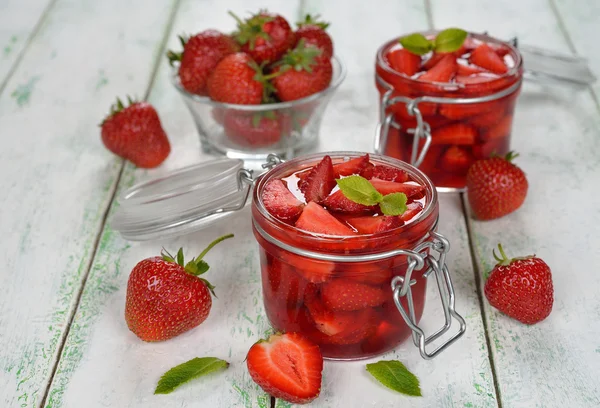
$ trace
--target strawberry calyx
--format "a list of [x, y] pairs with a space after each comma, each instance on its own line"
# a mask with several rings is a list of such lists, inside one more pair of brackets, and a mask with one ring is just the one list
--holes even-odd
[[306, 14], [304, 20], [302, 21], [297, 22], [296, 24], [299, 28], [310, 25], [312, 26], [316, 26], [324, 30], [325, 30], [329, 27], [330, 23], [326, 22], [320, 21], [319, 20], [320, 15], [311, 16], [310, 14]]
[[[183, 53], [183, 51], [179, 52], [175, 52], [171, 50], [168, 50], [166, 54], [167, 57], [169, 61], [170, 66], [173, 66], [176, 61], [179, 62], [181, 61]], [[178, 36], [182, 48], [185, 48], [186, 45], [189, 38], [189, 37], [184, 35], [180, 35]]]
[[296, 71], [305, 71], [311, 73], [313, 66], [317, 64], [316, 58], [322, 54], [322, 50], [311, 45], [307, 46], [305, 44], [305, 40], [302, 38], [293, 50], [288, 51], [281, 60], [274, 65], [280, 67], [278, 71], [272, 75], [276, 76], [292, 69]]
[[274, 20], [274, 18], [266, 14], [266, 11], [261, 10], [256, 14], [245, 20], [240, 19], [237, 15], [230, 11], [227, 12], [236, 20], [238, 31], [233, 34], [233, 38], [241, 45], [250, 44], [250, 50], [254, 50], [256, 39], [261, 38], [266, 41], [270, 40], [270, 36], [263, 28], [264, 24]]
[[127, 100], [128, 104], [127, 105], [122, 102], [120, 98], [117, 97], [117, 101], [111, 105], [109, 113], [99, 125], [101, 126], [110, 119], [117, 114], [121, 112], [127, 108], [139, 102], [137, 99], [133, 99], [127, 94]]
[[255, 72], [253, 79], [263, 85], [263, 90], [262, 103], [271, 103], [275, 102], [273, 96], [275, 89], [270, 80], [280, 74], [276, 73], [265, 75], [264, 70], [266, 63], [258, 64], [253, 60], [247, 63]]
[[509, 258], [504, 251], [501, 244], [499, 243], [498, 245], [498, 249], [501, 256], [500, 258], [496, 253], [495, 248], [493, 251], [493, 255], [495, 259], [498, 263], [497, 262], [497, 266], [508, 266], [514, 262], [517, 261], [530, 259], [536, 256], [534, 255], [527, 256], [525, 257]]

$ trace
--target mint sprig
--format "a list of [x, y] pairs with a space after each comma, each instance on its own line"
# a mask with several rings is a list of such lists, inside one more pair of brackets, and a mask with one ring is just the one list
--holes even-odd
[[388, 360], [366, 365], [366, 370], [383, 385], [397, 392], [411, 396], [422, 396], [418, 378], [413, 374], [400, 362], [396, 360]]
[[383, 195], [366, 179], [358, 175], [354, 175], [340, 179], [335, 179], [337, 184], [345, 197], [356, 203], [368, 206], [379, 205], [381, 211], [384, 215], [395, 216], [402, 215], [406, 210], [407, 196], [403, 193], [394, 193]]
[[467, 31], [457, 28], [450, 28], [440, 31], [434, 40], [430, 40], [418, 32], [401, 38], [399, 41], [402, 46], [410, 52], [417, 55], [424, 55], [431, 51], [442, 53], [449, 53], [460, 49], [468, 35]]
[[229, 363], [223, 360], [213, 357], [206, 357], [202, 358], [195, 358], [172, 368], [162, 375], [153, 394], [169, 394], [177, 387], [191, 380], [228, 367]]

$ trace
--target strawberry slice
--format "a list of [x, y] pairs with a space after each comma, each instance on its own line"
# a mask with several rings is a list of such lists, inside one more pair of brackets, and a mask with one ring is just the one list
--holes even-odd
[[300, 332], [304, 333], [309, 331], [314, 330], [314, 323], [308, 311], [305, 307], [294, 306], [286, 307], [279, 305], [273, 305], [273, 307], [266, 307], [266, 313], [269, 320], [272, 325], [277, 331], [288, 332]]
[[396, 182], [404, 182], [409, 179], [408, 174], [403, 170], [388, 166], [384, 165], [378, 165], [373, 167], [372, 172], [372, 176], [381, 180], [391, 181]]
[[361, 234], [373, 234], [382, 232], [397, 228], [404, 224], [400, 217], [394, 216], [367, 216], [363, 217], [348, 218], [348, 223], [353, 227]]
[[455, 78], [455, 82], [468, 85], [469, 84], [482, 84], [487, 83], [495, 79], [499, 78], [498, 76], [491, 74], [477, 74], [473, 75], [457, 75]]
[[[310, 336], [314, 341], [321, 344], [334, 345], [348, 345], [360, 343], [372, 335], [376, 331], [377, 316], [373, 309], [369, 308], [356, 312], [357, 311], [349, 313], [353, 316], [353, 322], [347, 326], [344, 330], [336, 334], [329, 336], [323, 333], [316, 332]], [[341, 312], [334, 312], [337, 315]]]
[[357, 175], [364, 171], [370, 163], [368, 153], [366, 155], [346, 161], [347, 162], [338, 163], [333, 166], [335, 180], [343, 176]]
[[367, 206], [360, 204], [354, 202], [344, 196], [340, 189], [326, 198], [323, 203], [330, 211], [352, 214], [374, 213], [378, 211], [378, 206]]
[[471, 164], [473, 159], [470, 153], [466, 150], [458, 146], [450, 146], [443, 155], [441, 159], [441, 166], [444, 170], [449, 171], [458, 171], [467, 169]]
[[433, 53], [422, 65], [422, 69], [426, 71], [427, 71], [434, 67], [446, 54], [442, 53]]
[[476, 65], [494, 73], [499, 74], [505, 74], [508, 70], [501, 57], [487, 44], [483, 43], [476, 48], [471, 54], [470, 58], [470, 62]]
[[326, 309], [319, 298], [317, 297], [306, 301], [306, 306], [309, 311], [310, 315], [314, 322], [317, 329], [321, 332], [329, 336], [332, 336], [344, 331], [354, 324], [355, 320], [355, 313], [351, 312], [334, 312]]
[[481, 73], [484, 72], [482, 69], [474, 65], [466, 64], [460, 64], [459, 62], [457, 72], [457, 78], [461, 76], [468, 76]]
[[421, 57], [418, 55], [412, 53], [405, 49], [397, 49], [387, 54], [387, 59], [390, 66], [392, 68], [396, 71], [404, 74], [408, 76], [411, 76], [418, 72], [421, 62]]
[[495, 109], [493, 110], [474, 117], [469, 120], [470, 124], [475, 126], [484, 128], [492, 126], [499, 122], [504, 116], [504, 109]]
[[356, 235], [352, 230], [343, 224], [321, 206], [313, 202], [309, 202], [300, 216], [295, 225], [297, 228], [319, 234], [346, 236]]
[[356, 282], [339, 279], [335, 279], [322, 286], [321, 291], [322, 301], [326, 308], [336, 311], [353, 311], [381, 305], [386, 299], [386, 293], [379, 287], [375, 287]]
[[407, 210], [399, 217], [403, 220], [401, 221], [407, 222], [409, 221], [421, 212], [424, 208], [422, 203], [418, 202], [411, 202], [413, 203], [407, 204]]
[[483, 134], [483, 140], [486, 141], [497, 139], [507, 138], [511, 132], [512, 124], [512, 115], [506, 115], [501, 119], [493, 126], [488, 129], [488, 131]]
[[280, 398], [292, 403], [303, 404], [311, 401], [318, 397], [321, 387], [323, 364], [323, 358], [318, 346], [298, 333], [272, 334], [268, 339], [259, 341], [250, 348], [246, 358], [248, 371], [253, 380], [267, 393], [276, 398]]
[[277, 179], [268, 181], [263, 190], [262, 199], [263, 203], [270, 214], [283, 221], [293, 221], [303, 212], [304, 204], [295, 197], [287, 187], [283, 180]]
[[263, 288], [266, 298], [275, 300], [280, 304], [285, 304], [290, 307], [292, 307], [300, 303], [303, 299], [305, 292], [314, 290], [315, 285], [305, 280], [295, 271], [293, 267], [274, 257], [269, 264], [265, 266], [266, 270], [262, 272], [266, 272], [267, 280], [263, 280]]
[[313, 201], [320, 202], [328, 196], [331, 191], [336, 185], [334, 174], [333, 165], [330, 156], [325, 156], [308, 174], [306, 178], [299, 180], [298, 187], [304, 195], [307, 203]]
[[373, 178], [370, 182], [381, 194], [385, 195], [398, 192], [403, 193], [409, 198], [422, 195], [425, 191], [425, 187], [421, 185], [416, 184], [404, 183], [399, 183], [377, 179], [378, 178]]
[[362, 262], [360, 263], [345, 263], [338, 265], [339, 271], [343, 277], [354, 281], [372, 285], [379, 285], [390, 282], [392, 275], [392, 270], [390, 265], [382, 265], [380, 261], [370, 264]]
[[430, 69], [418, 78], [421, 81], [440, 82], [445, 83], [450, 81], [457, 71], [458, 67], [457, 66], [456, 57], [452, 54], [446, 54]]
[[503, 109], [497, 101], [490, 101], [492, 102], [487, 102], [472, 104], [442, 104], [440, 107], [440, 114], [449, 119], [454, 120], [460, 120], [465, 119], [497, 109]]
[[310, 282], [315, 283], [322, 283], [330, 279], [334, 273], [335, 265], [331, 262], [315, 260], [290, 253], [282, 251], [280, 255], [283, 261], [294, 267], [296, 272]]
[[475, 143], [477, 136], [477, 130], [471, 126], [463, 123], [457, 123], [433, 130], [431, 134], [433, 144], [444, 144], [467, 145], [472, 145]]

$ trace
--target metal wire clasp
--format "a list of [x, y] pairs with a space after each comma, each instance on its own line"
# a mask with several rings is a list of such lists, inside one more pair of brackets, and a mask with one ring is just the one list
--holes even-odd
[[[455, 311], [455, 293], [448, 269], [445, 263], [446, 255], [450, 248], [448, 240], [442, 235], [435, 232], [431, 232], [433, 240], [424, 242], [408, 255], [408, 266], [405, 276], [395, 276], [391, 282], [391, 287], [395, 304], [406, 323], [411, 328], [414, 345], [418, 347], [421, 355], [425, 359], [431, 359], [449, 346], [466, 332], [466, 324], [464, 318]], [[445, 317], [445, 322], [443, 326], [431, 335], [426, 336], [423, 330], [418, 326], [415, 314], [411, 286], [417, 282], [411, 279], [412, 272], [426, 268], [423, 277], [435, 276]], [[439, 345], [432, 351], [428, 352], [426, 347], [446, 333], [451, 327], [453, 318], [459, 322], [459, 331]], [[406, 296], [409, 311], [402, 306], [401, 299]], [[439, 253], [437, 259], [431, 252]]]

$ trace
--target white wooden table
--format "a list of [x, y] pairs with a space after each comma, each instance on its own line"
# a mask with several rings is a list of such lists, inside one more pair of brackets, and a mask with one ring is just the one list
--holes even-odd
[[[294, 21], [306, 12], [319, 13], [329, 21], [337, 52], [347, 64], [349, 74], [329, 106], [322, 127], [319, 151], [351, 148], [370, 152], [377, 115], [377, 97], [373, 80], [374, 52], [382, 42], [407, 31], [454, 26], [507, 38], [518, 35], [520, 42], [588, 57], [595, 74], [600, 77], [600, 4], [595, 0], [428, 0], [380, 1], [104, 0], [0, 0], [0, 279], [0, 407], [270, 407], [272, 402], [250, 379], [243, 360], [250, 345], [268, 329], [262, 305], [257, 247], [250, 230], [250, 216], [247, 209], [215, 227], [190, 236], [161, 242], [129, 243], [109, 227], [120, 191], [136, 182], [209, 158], [201, 153], [192, 119], [169, 81], [165, 47], [177, 47], [176, 34], [212, 27], [230, 31], [234, 26], [227, 9], [241, 13], [267, 7]], [[442, 195], [440, 230], [452, 240], [449, 261], [457, 291], [457, 310], [467, 318], [468, 332], [453, 347], [430, 362], [422, 360], [410, 342], [383, 357], [399, 359], [421, 379], [423, 398], [409, 398], [387, 390], [368, 377], [363, 362], [326, 362], [322, 395], [310, 407], [600, 407], [600, 192], [600, 88], [599, 84], [582, 91], [526, 84], [515, 115], [513, 147], [522, 154], [518, 162], [527, 173], [531, 189], [521, 210], [493, 222], [471, 222], [460, 194]], [[126, 282], [131, 269], [140, 259], [157, 254], [161, 246], [198, 251], [213, 238], [232, 230], [237, 238], [213, 249], [211, 280], [220, 292], [207, 321], [197, 329], [162, 344], [144, 344], [128, 331], [123, 317]], [[547, 320], [530, 328], [494, 311], [482, 296], [482, 283], [491, 267], [491, 250], [500, 240], [513, 255], [539, 254], [554, 270], [555, 308]], [[158, 109], [174, 150], [160, 169], [141, 171], [111, 155], [101, 144], [97, 125], [116, 96], [130, 94], [146, 98]], [[194, 356], [221, 356], [233, 364], [227, 371], [187, 384], [168, 396], [152, 395], [158, 377], [169, 368]], [[431, 300], [425, 308], [426, 326], [438, 324], [442, 315]], [[277, 400], [277, 408], [291, 405]], [[436, 299], [433, 285], [428, 297]]]

